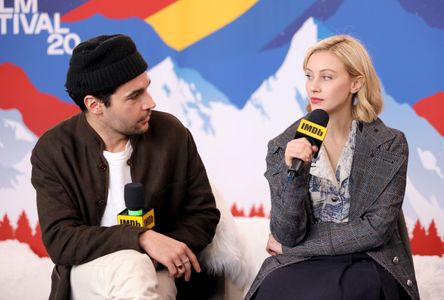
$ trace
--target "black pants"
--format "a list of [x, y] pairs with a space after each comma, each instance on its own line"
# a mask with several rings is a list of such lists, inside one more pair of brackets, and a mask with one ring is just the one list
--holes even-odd
[[313, 257], [309, 260], [283, 267], [272, 272], [266, 277], [257, 291], [255, 299], [260, 300], [268, 299], [277, 300], [295, 299], [308, 300], [328, 299], [329, 300], [380, 300], [384, 299], [388, 300], [409, 299], [408, 295], [393, 277], [388, 272], [365, 253], [352, 254], [332, 256], [321, 256]]

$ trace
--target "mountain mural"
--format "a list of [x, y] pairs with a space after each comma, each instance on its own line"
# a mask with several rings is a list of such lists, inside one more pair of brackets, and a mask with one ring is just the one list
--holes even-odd
[[[255, 205], [263, 204], [265, 212], [270, 210], [268, 185], [263, 175], [265, 171], [265, 158], [267, 142], [282, 131], [290, 124], [305, 114], [305, 99], [304, 76], [300, 69], [305, 52], [322, 34], [322, 23], [309, 18], [293, 37], [282, 63], [273, 75], [265, 79], [255, 92], [251, 94], [248, 100], [242, 108], [237, 107], [224, 92], [207, 80], [196, 70], [180, 67], [173, 57], [168, 57], [150, 69], [150, 75], [153, 80], [149, 90], [157, 103], [157, 109], [170, 112], [175, 115], [192, 131], [206, 166], [211, 181], [222, 191], [229, 205], [235, 204], [247, 211]], [[426, 225], [435, 220], [439, 233], [444, 232], [444, 202], [437, 187], [444, 185], [444, 142], [439, 133], [425, 120], [417, 116], [415, 111], [410, 105], [401, 104], [386, 92], [385, 97], [385, 109], [381, 117], [388, 125], [405, 131], [410, 147], [410, 155], [407, 192], [404, 207], [410, 230], [418, 218]], [[15, 94], [16, 101], [2, 101], [3, 109], [16, 106], [16, 110], [2, 110], [0, 116], [4, 125], [0, 132], [5, 145], [3, 148], [4, 156], [10, 155], [19, 158], [7, 162], [16, 162], [21, 159], [21, 164], [2, 166], [2, 178], [9, 178], [0, 193], [2, 199], [27, 192], [26, 198], [29, 204], [33, 202], [33, 193], [28, 178], [20, 177], [30, 173], [27, 160], [36, 138], [33, 134], [24, 135], [30, 130], [39, 134], [44, 131], [41, 126], [51, 127], [56, 123], [47, 118], [46, 123], [33, 117], [34, 122], [23, 122], [21, 114], [27, 117], [30, 111], [26, 105], [31, 98], [40, 100], [41, 106], [32, 106], [33, 115], [43, 117], [47, 106], [52, 107], [52, 119], [61, 120], [77, 112], [77, 108], [49, 95], [42, 94], [30, 86], [22, 72], [10, 65], [1, 65], [0, 74], [6, 81], [6, 73], [14, 80], [20, 80], [23, 86], [28, 86], [28, 95], [22, 95], [18, 92], [0, 95], [4, 99], [10, 99]], [[9, 213], [13, 220], [17, 217], [23, 204], [17, 206], [12, 214], [5, 208], [5, 213]], [[37, 222], [35, 212], [29, 212], [31, 222]], [[28, 142], [26, 150], [20, 151], [24, 139]], [[11, 136], [21, 137], [11, 141]], [[405, 117], [399, 118], [399, 113]]]

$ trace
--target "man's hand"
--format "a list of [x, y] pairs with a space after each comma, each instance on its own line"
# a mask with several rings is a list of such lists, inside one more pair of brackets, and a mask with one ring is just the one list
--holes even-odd
[[188, 281], [191, 275], [191, 267], [193, 267], [197, 273], [201, 271], [199, 263], [193, 252], [189, 249], [187, 245], [157, 232], [153, 230], [149, 230], [139, 235], [139, 244], [151, 258], [167, 267], [169, 272], [169, 276], [178, 278], [183, 275], [185, 280]]
[[282, 245], [277, 241], [275, 239], [272, 235], [273, 234], [269, 234], [269, 238], [267, 243], [266, 250], [270, 255], [275, 256], [279, 254], [282, 254]]

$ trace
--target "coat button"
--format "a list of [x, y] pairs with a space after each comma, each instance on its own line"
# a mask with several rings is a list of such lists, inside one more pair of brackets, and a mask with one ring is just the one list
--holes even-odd
[[102, 171], [106, 171], [107, 169], [107, 165], [103, 163], [100, 163], [98, 166], [99, 170]]
[[392, 260], [394, 264], [398, 264], [399, 262], [399, 258], [400, 257], [396, 256], [392, 258], [394, 259]]
[[407, 282], [406, 282], [409, 287], [412, 287], [413, 286], [413, 282], [409, 279], [408, 278]]
[[333, 202], [337, 202], [339, 199], [339, 198], [334, 196], [334, 197], [331, 198], [332, 203]]
[[100, 201], [97, 201], [97, 205], [99, 206], [103, 206], [105, 203], [106, 202], [102, 200], [98, 200]]

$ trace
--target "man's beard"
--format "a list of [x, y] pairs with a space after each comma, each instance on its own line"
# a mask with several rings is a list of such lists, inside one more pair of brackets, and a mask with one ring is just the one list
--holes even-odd
[[122, 133], [127, 136], [136, 135], [140, 135], [146, 133], [149, 129], [150, 128], [149, 123], [147, 125], [141, 128], [134, 128], [130, 130], [126, 130], [123, 132]]

